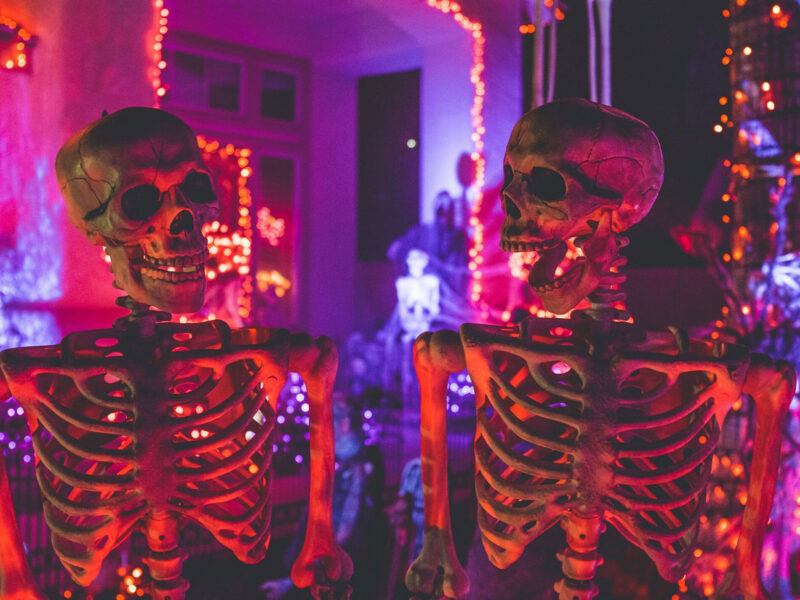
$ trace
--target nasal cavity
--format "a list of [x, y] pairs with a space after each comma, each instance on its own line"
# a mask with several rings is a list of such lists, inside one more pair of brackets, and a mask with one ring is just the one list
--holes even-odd
[[520, 210], [514, 202], [506, 195], [504, 197], [505, 211], [507, 215], [513, 219], [518, 219], [522, 216]]
[[188, 210], [185, 209], [176, 215], [171, 224], [169, 230], [172, 235], [177, 235], [183, 232], [191, 232], [194, 225], [194, 219], [192, 213]]

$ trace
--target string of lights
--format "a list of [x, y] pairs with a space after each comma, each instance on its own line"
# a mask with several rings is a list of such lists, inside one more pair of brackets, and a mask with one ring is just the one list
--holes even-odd
[[475, 169], [474, 197], [469, 223], [473, 231], [471, 247], [469, 251], [470, 260], [468, 266], [471, 273], [470, 296], [473, 303], [480, 308], [482, 293], [482, 277], [481, 266], [483, 262], [484, 236], [484, 227], [479, 217], [484, 196], [485, 174], [484, 140], [485, 130], [483, 113], [486, 88], [484, 78], [485, 65], [484, 56], [486, 39], [483, 33], [482, 24], [467, 17], [458, 3], [447, 0], [426, 0], [429, 6], [451, 16], [460, 26], [472, 36], [472, 66], [470, 72], [470, 78], [474, 91], [471, 111], [473, 152], [471, 154]]
[[4, 40], [0, 48], [0, 66], [6, 70], [29, 70], [30, 66], [30, 60], [28, 54], [29, 50], [35, 45], [35, 37], [17, 22], [9, 17], [4, 16], [0, 16], [0, 39]]
[[166, 62], [163, 58], [163, 43], [165, 36], [168, 31], [168, 20], [169, 10], [164, 5], [164, 0], [154, 0], [154, 10], [157, 21], [153, 47], [154, 66], [152, 83], [155, 95], [154, 104], [156, 108], [160, 107], [160, 100], [166, 93], [166, 88], [163, 84], [162, 77], [162, 72], [167, 66]]
[[208, 242], [210, 256], [215, 258], [215, 267], [207, 266], [206, 275], [208, 279], [213, 281], [219, 274], [235, 271], [243, 280], [239, 302], [239, 313], [242, 318], [249, 318], [252, 308], [253, 278], [251, 272], [251, 261], [253, 237], [253, 227], [251, 215], [252, 195], [247, 183], [253, 172], [249, 162], [252, 152], [249, 148], [236, 148], [232, 143], [222, 146], [219, 141], [207, 139], [203, 136], [198, 136], [198, 144], [202, 151], [204, 160], [209, 161], [215, 153], [223, 159], [236, 160], [239, 171], [237, 179], [238, 193], [238, 228], [234, 229], [215, 221], [204, 226], [203, 232]]

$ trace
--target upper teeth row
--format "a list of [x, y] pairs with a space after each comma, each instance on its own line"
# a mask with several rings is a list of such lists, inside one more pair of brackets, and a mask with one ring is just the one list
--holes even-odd
[[547, 250], [553, 248], [559, 244], [559, 240], [548, 240], [541, 242], [532, 242], [508, 240], [502, 240], [501, 245], [503, 251], [512, 252], [535, 251]]
[[205, 253], [201, 252], [194, 255], [188, 256], [156, 257], [145, 254], [144, 257], [145, 261], [156, 266], [164, 266], [179, 267], [200, 265], [204, 263]]

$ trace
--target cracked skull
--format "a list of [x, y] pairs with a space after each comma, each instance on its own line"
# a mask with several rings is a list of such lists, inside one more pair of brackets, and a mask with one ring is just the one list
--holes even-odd
[[[663, 160], [659, 140], [645, 123], [619, 110], [580, 99], [564, 99], [544, 105], [524, 115], [513, 128], [506, 150], [502, 199], [505, 216], [501, 234], [501, 247], [507, 252], [536, 252], [538, 256], [531, 270], [528, 281], [549, 311], [560, 315], [568, 311], [595, 289], [618, 255], [614, 232], [619, 233], [642, 219], [650, 209], [660, 189], [663, 178]], [[571, 246], [577, 250], [568, 253]]]
[[103, 246], [110, 257], [115, 286], [125, 291], [135, 300], [172, 312], [193, 312], [201, 307], [204, 295], [206, 243], [201, 231], [203, 224], [217, 209], [216, 197], [208, 170], [202, 160], [194, 133], [183, 121], [165, 111], [149, 108], [126, 108], [97, 120], [70, 138], [59, 152], [56, 161], [56, 172], [71, 223], [83, 231], [92, 243]]

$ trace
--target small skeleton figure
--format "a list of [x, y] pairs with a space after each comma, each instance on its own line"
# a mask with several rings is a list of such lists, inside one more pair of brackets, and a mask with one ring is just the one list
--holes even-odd
[[[616, 109], [574, 98], [544, 105], [524, 115], [512, 131], [505, 158], [503, 249], [510, 252], [535, 251], [540, 255], [528, 280], [549, 311], [562, 315], [587, 296], [591, 307], [564, 319], [528, 319], [517, 326], [462, 325], [459, 334], [448, 330], [422, 334], [415, 343], [414, 360], [421, 387], [421, 426], [426, 529], [423, 550], [407, 574], [407, 586], [416, 594], [462, 598], [470, 585], [453, 549], [447, 491], [445, 393], [449, 375], [467, 368], [475, 386], [477, 407], [476, 487], [483, 544], [493, 564], [503, 569], [518, 559], [528, 543], [559, 522], [566, 532], [567, 547], [560, 555], [564, 577], [555, 585], [559, 600], [589, 600], [597, 595], [594, 572], [602, 561], [597, 544], [607, 521], [651, 557], [663, 578], [676, 582], [684, 573], [692, 552], [721, 421], [742, 392], [753, 397], [758, 417], [747, 506], [737, 550], [736, 583], [748, 600], [765, 598], [759, 575], [760, 551], [775, 487], [783, 421], [796, 383], [792, 366], [731, 344], [691, 340], [681, 331], [648, 332], [631, 325], [614, 305], [623, 299], [620, 248], [628, 243], [620, 233], [645, 217], [657, 195], [663, 179], [663, 160], [657, 138], [645, 124]], [[570, 244], [583, 255], [572, 264], [564, 261]]]
[[[310, 407], [311, 456], [309, 521], [304, 547], [291, 572], [297, 586], [311, 586], [315, 596], [345, 598], [353, 564], [334, 539], [331, 520], [334, 456], [331, 396], [338, 358], [331, 340], [265, 327], [233, 329], [221, 321], [192, 324], [168, 323], [169, 313], [148, 310], [148, 305], [176, 312], [198, 311], [204, 297], [206, 245], [200, 226], [217, 209], [215, 192], [191, 128], [171, 114], [151, 108], [127, 108], [101, 118], [73, 136], [58, 153], [56, 170], [71, 222], [110, 256], [115, 286], [130, 294], [120, 302], [133, 311], [110, 329], [69, 334], [60, 345], [7, 350], [0, 354], [0, 400], [14, 395], [27, 412], [36, 455], [36, 474], [44, 499], [44, 514], [52, 532], [52, 546], [76, 582], [85, 586], [94, 581], [106, 556], [136, 529], [144, 531], [151, 552], [145, 560], [154, 583], [150, 592], [155, 600], [183, 600], [189, 584], [180, 576], [185, 555], [179, 546], [180, 522], [187, 518], [203, 526], [242, 561], [254, 564], [263, 558], [270, 538], [272, 437], [277, 398], [289, 370], [299, 372], [307, 384]], [[4, 472], [0, 471], [0, 600], [43, 599], [31, 575], [18, 534]]]
[[406, 261], [408, 268], [408, 275], [396, 279], [396, 288], [398, 300], [398, 311], [400, 322], [407, 338], [411, 341], [429, 328], [432, 322], [440, 314], [440, 281], [436, 275], [424, 272], [430, 260], [427, 253], [413, 247], [407, 254]]

